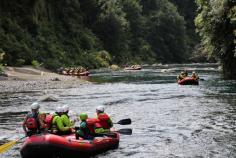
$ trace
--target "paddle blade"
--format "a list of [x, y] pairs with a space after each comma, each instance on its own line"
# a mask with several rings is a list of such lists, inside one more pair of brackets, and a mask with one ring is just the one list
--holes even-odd
[[125, 119], [123, 119], [116, 123], [117, 124], [123, 125], [127, 125], [131, 124], [131, 119], [129, 118]]
[[17, 141], [18, 140], [13, 140], [15, 141], [11, 141], [0, 146], [0, 153], [4, 153], [5, 152], [15, 145]]
[[121, 134], [128, 135], [132, 135], [132, 129], [128, 128], [124, 129], [121, 129], [115, 132], [117, 132]]

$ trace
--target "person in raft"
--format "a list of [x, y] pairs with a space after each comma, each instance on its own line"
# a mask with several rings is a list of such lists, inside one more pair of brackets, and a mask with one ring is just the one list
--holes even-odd
[[73, 128], [70, 127], [72, 126], [66, 126], [64, 125], [61, 117], [63, 113], [63, 108], [61, 107], [57, 107], [56, 111], [53, 117], [52, 124], [51, 132], [55, 134], [63, 135], [68, 134], [75, 132]]
[[46, 121], [47, 113], [42, 112], [41, 111], [38, 115], [40, 126], [40, 133], [44, 133], [48, 132], [48, 125]]
[[196, 80], [200, 79], [199, 78], [199, 77], [196, 72], [193, 71], [192, 74], [192, 78]]
[[177, 76], [177, 80], [180, 80], [184, 79], [185, 75], [183, 71]]
[[61, 116], [62, 121], [64, 126], [69, 127], [73, 126], [73, 124], [69, 117], [68, 112], [69, 114], [69, 107], [67, 104], [62, 107], [63, 108], [63, 112]]
[[39, 110], [40, 106], [38, 102], [34, 102], [30, 107], [31, 107], [31, 112], [28, 113], [25, 118], [23, 122], [23, 129], [26, 135], [29, 136], [40, 133], [40, 128], [39, 115], [38, 117], [39, 113]]
[[79, 116], [81, 121], [80, 126], [77, 130], [76, 133], [76, 139], [79, 139], [80, 136], [81, 138], [90, 140], [94, 138], [93, 137], [90, 133], [90, 129], [89, 129], [86, 121], [88, 117], [89, 116], [85, 113], [81, 113]]
[[184, 71], [184, 78], [187, 77], [188, 77], [188, 73], [186, 69]]
[[100, 134], [110, 132], [110, 128], [113, 127], [113, 123], [110, 117], [104, 112], [105, 110], [106, 109], [102, 106], [98, 106], [96, 109], [96, 112], [97, 118], [99, 121], [95, 123], [95, 132], [96, 134]]

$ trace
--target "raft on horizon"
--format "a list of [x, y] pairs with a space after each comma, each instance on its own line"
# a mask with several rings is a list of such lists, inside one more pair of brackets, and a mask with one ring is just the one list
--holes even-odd
[[84, 68], [83, 67], [80, 67], [76, 68], [60, 68], [58, 71], [58, 73], [64, 75], [79, 76], [89, 76], [90, 72]]
[[141, 70], [142, 69], [141, 65], [131, 65], [133, 66], [128, 66], [123, 69], [125, 70]]

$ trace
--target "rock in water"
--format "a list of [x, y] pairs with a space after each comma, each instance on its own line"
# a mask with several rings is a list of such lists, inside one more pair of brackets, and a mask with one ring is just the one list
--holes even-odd
[[58, 99], [52, 96], [46, 96], [47, 97], [43, 97], [41, 100], [40, 98], [40, 101], [45, 102], [51, 102], [49, 101], [53, 102], [57, 102], [58, 100]]

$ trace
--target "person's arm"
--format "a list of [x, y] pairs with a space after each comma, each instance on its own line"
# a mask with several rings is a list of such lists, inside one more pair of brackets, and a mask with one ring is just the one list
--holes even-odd
[[104, 133], [104, 129], [99, 122], [98, 122], [94, 124], [94, 130], [96, 134]]
[[101, 127], [102, 128], [97, 128], [95, 129], [95, 133], [98, 134], [105, 133], [106, 131]]
[[57, 118], [56, 122], [57, 126], [57, 127], [59, 130], [60, 131], [66, 132], [67, 131], [71, 130], [70, 127], [64, 127], [63, 123], [61, 118]]
[[38, 116], [39, 124], [41, 128], [46, 128], [47, 126], [46, 122], [45, 124], [46, 114], [45, 115], [43, 114], [39, 114]]
[[27, 117], [25, 117], [25, 118], [22, 125], [24, 132], [27, 133], [26, 124]]
[[113, 127], [113, 123], [110, 117], [108, 121], [110, 128]]
[[48, 130], [48, 128], [47, 125], [48, 127], [47, 122], [46, 124], [44, 120], [39, 120], [40, 128], [47, 130]]
[[84, 137], [86, 129], [86, 127], [87, 127], [85, 122], [81, 122], [79, 129], [77, 132], [79, 135], [79, 136]]

